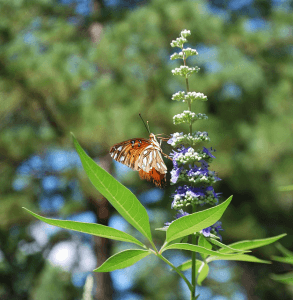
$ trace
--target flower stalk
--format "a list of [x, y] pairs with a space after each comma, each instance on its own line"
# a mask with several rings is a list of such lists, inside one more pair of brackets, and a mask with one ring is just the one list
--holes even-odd
[[[170, 60], [182, 59], [183, 63], [180, 67], [172, 70], [172, 74], [185, 77], [186, 91], [180, 91], [172, 95], [172, 100], [186, 102], [188, 106], [188, 110], [183, 111], [183, 113], [175, 115], [173, 118], [174, 125], [184, 123], [188, 123], [190, 133], [186, 134], [175, 132], [167, 142], [176, 149], [170, 155], [173, 161], [173, 168], [171, 172], [171, 184], [175, 184], [180, 183], [172, 196], [173, 200], [171, 207], [178, 211], [176, 219], [197, 211], [199, 207], [206, 204], [217, 205], [219, 194], [214, 191], [212, 184], [219, 180], [215, 172], [209, 170], [209, 163], [215, 158], [212, 154], [213, 150], [205, 148], [195, 150], [194, 146], [200, 142], [210, 141], [207, 132], [193, 131], [193, 123], [199, 120], [203, 120], [209, 118], [204, 114], [191, 112], [192, 103], [198, 101], [206, 101], [207, 97], [203, 93], [190, 92], [188, 79], [190, 75], [199, 71], [199, 67], [190, 67], [186, 64], [188, 56], [198, 55], [197, 50], [190, 48], [184, 48], [184, 44], [187, 42], [187, 38], [190, 34], [190, 30], [183, 30], [178, 38], [170, 43], [172, 47], [179, 47], [181, 51], [171, 55]], [[217, 224], [204, 229], [200, 232], [192, 234], [190, 240], [193, 245], [197, 245], [197, 237], [201, 235], [208, 237], [212, 234], [216, 235], [221, 228], [218, 221]], [[191, 284], [192, 286], [190, 300], [197, 299], [196, 294], [197, 277], [196, 262], [197, 252], [192, 252], [192, 275]], [[167, 226], [171, 224], [170, 222], [165, 224]]]

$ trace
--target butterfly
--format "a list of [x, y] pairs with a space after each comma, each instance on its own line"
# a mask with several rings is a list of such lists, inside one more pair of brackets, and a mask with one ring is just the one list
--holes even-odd
[[[124, 142], [118, 143], [111, 147], [110, 152], [111, 157], [117, 161], [126, 165], [134, 170], [139, 171], [140, 178], [154, 183], [158, 187], [162, 188], [166, 186], [166, 178], [167, 168], [164, 162], [161, 153], [168, 158], [171, 159], [170, 157], [163, 153], [161, 147], [153, 133], [150, 132], [149, 139], [137, 138], [130, 139]], [[159, 139], [164, 140], [164, 137]]]

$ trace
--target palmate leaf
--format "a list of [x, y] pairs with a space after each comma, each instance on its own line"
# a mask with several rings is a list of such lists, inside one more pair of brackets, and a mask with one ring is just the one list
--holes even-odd
[[134, 264], [143, 258], [151, 254], [151, 251], [139, 249], [129, 249], [118, 253], [112, 256], [108, 259], [98, 268], [93, 271], [98, 272], [110, 272], [118, 269], [122, 269], [130, 266]]
[[144, 244], [137, 240], [137, 239], [126, 233], [110, 227], [98, 224], [79, 222], [73, 221], [59, 220], [46, 218], [32, 212], [24, 207], [25, 210], [38, 219], [51, 225], [56, 226], [63, 228], [72, 230], [89, 234], [96, 236], [127, 242], [133, 243], [143, 247], [145, 247]]
[[166, 243], [176, 239], [199, 231], [212, 225], [218, 221], [231, 201], [233, 196], [230, 196], [226, 201], [212, 208], [199, 212], [188, 215], [180, 218], [171, 223], [167, 230], [166, 235]]
[[[287, 235], [288, 234], [282, 234], [277, 236], [263, 239], [247, 240], [230, 244], [229, 247], [240, 250], [248, 250], [263, 246], [270, 244], [278, 240]], [[220, 249], [219, 252], [223, 253], [227, 253], [232, 252], [228, 249]]]
[[96, 188], [113, 206], [127, 222], [128, 222], [140, 232], [152, 243], [152, 238], [150, 228], [149, 219], [146, 210], [133, 193], [119, 182], [112, 176], [102, 168], [96, 164], [96, 162], [89, 157], [78, 143], [73, 134], [72, 134], [75, 147], [78, 153], [85, 171], [89, 178], [92, 183]]
[[165, 250], [176, 249], [187, 250], [195, 252], [197, 252], [209, 255], [216, 255], [223, 258], [228, 257], [235, 256], [235, 254], [233, 254], [219, 253], [219, 252], [204, 248], [205, 247], [190, 244], [186, 243], [175, 243], [165, 247], [162, 252], [167, 251]]

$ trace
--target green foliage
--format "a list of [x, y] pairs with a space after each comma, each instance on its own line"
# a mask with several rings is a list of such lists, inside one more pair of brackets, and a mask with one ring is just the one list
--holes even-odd
[[73, 140], [77, 151], [79, 155], [85, 170], [88, 176], [92, 183], [101, 193], [106, 198], [125, 219], [127, 221], [145, 236], [151, 243], [152, 241], [148, 216], [146, 210], [143, 206], [138, 200], [132, 192], [120, 183], [112, 176], [100, 167], [86, 154], [77, 141], [73, 135]]
[[[78, 25], [69, 24], [68, 19], [76, 16], [71, 8], [52, 0], [2, 0], [0, 6], [0, 116], [1, 120], [0, 143], [0, 191], [0, 205], [1, 249], [7, 257], [13, 257], [13, 263], [4, 260], [2, 272], [7, 279], [1, 289], [11, 291], [7, 299], [22, 298], [17, 289], [23, 286], [17, 274], [21, 272], [28, 280], [24, 290], [30, 290], [39, 271], [17, 260], [20, 241], [28, 242], [33, 237], [17, 235], [11, 241], [11, 233], [16, 228], [27, 228], [31, 221], [30, 216], [21, 210], [22, 205], [37, 212], [38, 208], [36, 201], [42, 188], [40, 179], [30, 174], [24, 178], [27, 184], [23, 190], [15, 191], [10, 184], [21, 175], [16, 172], [19, 165], [34, 155], [43, 156], [48, 148], [71, 149], [71, 141], [68, 137], [69, 128], [76, 133], [85, 148], [92, 157], [105, 156], [111, 144], [135, 136], [144, 136], [146, 130], [138, 125], [138, 112], [142, 112], [149, 121], [153, 132], [171, 133], [171, 117], [180, 110], [176, 101], [165, 108], [171, 96], [178, 86], [170, 72], [175, 63], [166, 63], [170, 40], [176, 37], [182, 28], [189, 27], [194, 34], [190, 41], [191, 45], [203, 45], [209, 49], [208, 54], [195, 57], [202, 70], [190, 87], [209, 95], [209, 102], [198, 104], [198, 110], [209, 113], [210, 121], [204, 125], [211, 137], [218, 154], [214, 166], [223, 179], [219, 187], [225, 198], [233, 193], [235, 199], [222, 219], [225, 226], [224, 238], [232, 243], [240, 239], [251, 239], [261, 236], [276, 235], [286, 230], [292, 236], [292, 193], [278, 193], [276, 186], [292, 184], [293, 172], [291, 126], [293, 116], [292, 103], [292, 64], [290, 27], [293, 19], [291, 9], [275, 9], [270, 2], [256, 1], [252, 10], [257, 9], [270, 24], [265, 30], [251, 31], [246, 29], [247, 15], [239, 15], [239, 11], [225, 11], [227, 18], [220, 14], [213, 14], [205, 1], [186, 1], [158, 0], [124, 13], [119, 16], [112, 11], [105, 16], [99, 13]], [[68, 214], [84, 211], [89, 199], [99, 199], [99, 195], [92, 189], [79, 171], [71, 170], [58, 173], [65, 184], [77, 177], [85, 195], [84, 202], [75, 204], [67, 190], [60, 191], [66, 200], [64, 211]], [[283, 290], [281, 297], [276, 296], [281, 286], [260, 284], [256, 289], [260, 299], [286, 299]], [[98, 45], [90, 42], [89, 31], [92, 25], [99, 21], [103, 31], [103, 36]], [[139, 194], [147, 186], [134, 174], [129, 174], [120, 180], [136, 187]], [[252, 272], [257, 281], [263, 278], [262, 274], [270, 272], [266, 266], [257, 269], [247, 268], [245, 272]], [[155, 299], [151, 289], [144, 289], [149, 278], [138, 287], [144, 291], [145, 299]], [[224, 88], [234, 82], [241, 92], [237, 95]], [[33, 33], [37, 42], [31, 44], [24, 40], [25, 33]], [[170, 201], [169, 196], [164, 196], [162, 206], [167, 207]], [[42, 265], [43, 256], [39, 256], [34, 263]], [[218, 63], [218, 71], [213, 71], [208, 67]], [[166, 287], [177, 287], [176, 282], [166, 283]], [[271, 248], [266, 247], [264, 255], [271, 255]], [[164, 291], [157, 291], [161, 299], [166, 297]], [[292, 239], [287, 239], [287, 247], [292, 248]], [[158, 208], [156, 222], [162, 217]], [[166, 280], [166, 274], [161, 273], [160, 280]], [[293, 296], [287, 292], [287, 300]], [[14, 245], [7, 248], [6, 244]]]
[[98, 268], [93, 271], [100, 272], [110, 272], [118, 269], [122, 269], [130, 266], [134, 264], [143, 258], [151, 254], [151, 252], [147, 250], [135, 249], [130, 249], [123, 251], [112, 256], [108, 259]]
[[167, 231], [166, 241], [169, 242], [173, 240], [193, 233], [201, 230], [207, 227], [212, 225], [219, 220], [229, 204], [232, 199], [232, 195], [224, 202], [214, 207], [186, 216], [180, 218], [171, 223]]
[[219, 257], [220, 257], [224, 258], [233, 256], [235, 254], [231, 254], [217, 253], [204, 247], [194, 245], [185, 243], [176, 243], [172, 244], [163, 248], [162, 252], [163, 252], [170, 249], [176, 249], [187, 250], [201, 253], [206, 254], [212, 255], [216, 255]]
[[[288, 264], [293, 265], [293, 253], [284, 247], [280, 244], [275, 245], [278, 249], [285, 257], [273, 256], [272, 255], [272, 260], [278, 261], [279, 262]], [[289, 285], [293, 285], [293, 273], [291, 270], [290, 272], [283, 274], [271, 274], [271, 278], [276, 281]]]
[[[94, 271], [99, 272], [109, 272], [131, 266], [145, 257], [151, 254], [155, 254], [170, 266], [183, 278], [192, 293], [194, 287], [185, 277], [181, 270], [186, 269], [192, 265], [186, 264], [182, 268], [177, 268], [162, 255], [164, 251], [172, 249], [186, 250], [203, 254], [204, 262], [195, 261], [196, 264], [200, 264], [197, 269], [199, 284], [207, 277], [209, 270], [208, 263], [214, 260], [236, 260], [264, 263], [271, 263], [243, 253], [246, 250], [272, 243], [284, 236], [284, 234], [276, 237], [266, 239], [251, 241], [244, 241], [233, 244], [229, 246], [223, 245], [223, 247], [216, 251], [212, 250], [212, 246], [206, 238], [200, 234], [201, 230], [213, 224], [219, 220], [233, 198], [231, 197], [221, 204], [206, 210], [182, 217], [171, 223], [166, 233], [166, 240], [159, 253], [151, 239], [150, 226], [145, 209], [131, 192], [103, 169], [96, 164], [85, 152], [80, 145], [77, 140], [73, 137], [74, 144], [87, 174], [93, 184], [103, 195], [107, 197], [120, 214], [141, 233], [148, 238], [154, 249], [150, 249], [131, 236], [125, 233], [115, 229], [100, 225], [69, 221], [55, 220], [42, 217], [27, 210], [31, 214], [37, 218], [49, 224], [81, 232], [87, 233], [112, 239], [134, 243], [146, 248], [148, 250], [138, 249], [127, 249], [112, 256]], [[195, 245], [187, 243], [176, 243], [170, 244], [171, 241], [196, 233], [200, 236], [200, 245]], [[216, 241], [211, 238], [209, 240], [216, 245], [221, 247], [222, 243]], [[140, 210], [140, 217], [135, 213]], [[146, 234], [146, 229], [149, 229], [149, 235]]]
[[34, 287], [30, 294], [32, 300], [40, 300], [38, 299], [47, 300], [68, 300], [73, 299], [73, 297], [81, 296], [79, 291], [72, 285], [71, 280], [71, 274], [67, 272], [63, 271], [58, 268], [54, 267], [47, 263], [45, 267], [39, 276], [34, 283]]
[[57, 220], [46, 218], [36, 214], [27, 209], [25, 210], [38, 219], [51, 225], [56, 226], [63, 228], [98, 236], [121, 241], [133, 243], [143, 247], [145, 245], [130, 235], [119, 230], [106, 226], [100, 224], [96, 224], [80, 222], [73, 221]]

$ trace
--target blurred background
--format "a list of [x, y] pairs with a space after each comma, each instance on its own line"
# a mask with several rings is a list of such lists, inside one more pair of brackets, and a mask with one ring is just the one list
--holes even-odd
[[[0, 0], [0, 281], [0, 300], [69, 300], [81, 299], [86, 276], [112, 254], [125, 249], [128, 245], [53, 227], [37, 221], [20, 207], [25, 207], [46, 217], [104, 224], [137, 235], [134, 229], [127, 224], [92, 186], [84, 173], [70, 137], [71, 130], [90, 156], [136, 194], [148, 211], [152, 228], [162, 227], [164, 223], [173, 220], [175, 212], [170, 209], [173, 185], [161, 191], [149, 183], [140, 180], [137, 173], [111, 159], [107, 151], [114, 144], [133, 137], [149, 138], [138, 113], [149, 121], [152, 133], [169, 133], [187, 131], [187, 127], [172, 125], [172, 116], [186, 109], [185, 104], [170, 101], [172, 93], [185, 89], [184, 80], [172, 76], [171, 69], [179, 65], [179, 61], [170, 61], [169, 56], [174, 50], [169, 44], [184, 29], [192, 30], [187, 46], [198, 49], [199, 55], [188, 59], [190, 66], [198, 65], [202, 70], [190, 78], [190, 89], [208, 96], [209, 101], [193, 105], [193, 111], [207, 114], [209, 119], [195, 124], [194, 129], [208, 132], [212, 142], [198, 146], [212, 147], [217, 150], [212, 167], [222, 180], [215, 185], [215, 190], [222, 193], [222, 201], [234, 194], [233, 201], [222, 218], [223, 228], [223, 242], [227, 244], [244, 239], [264, 238], [287, 232], [288, 236], [280, 240], [284, 246], [293, 251], [292, 192], [280, 192], [277, 188], [293, 183], [293, 112], [292, 91], [293, 69], [292, 0], [215, 0], [209, 1], [139, 0]], [[222, 261], [212, 263], [209, 276], [197, 290], [202, 296], [198, 299], [226, 300], [293, 299], [293, 289], [269, 279], [271, 273], [281, 274], [291, 269], [288, 265], [274, 262], [270, 265]], [[153, 257], [148, 257], [129, 268], [104, 274], [94, 273], [94, 300], [189, 299], [189, 293], [184, 283], [163, 263]], [[273, 244], [253, 251], [253, 255], [266, 260], [278, 253]], [[166, 256], [177, 266], [190, 257], [189, 253], [166, 252]], [[153, 231], [155, 241], [159, 246], [165, 237], [165, 232]], [[168, 154], [172, 149], [164, 143], [163, 151]], [[171, 164], [167, 161], [167, 168], [171, 170]]]

